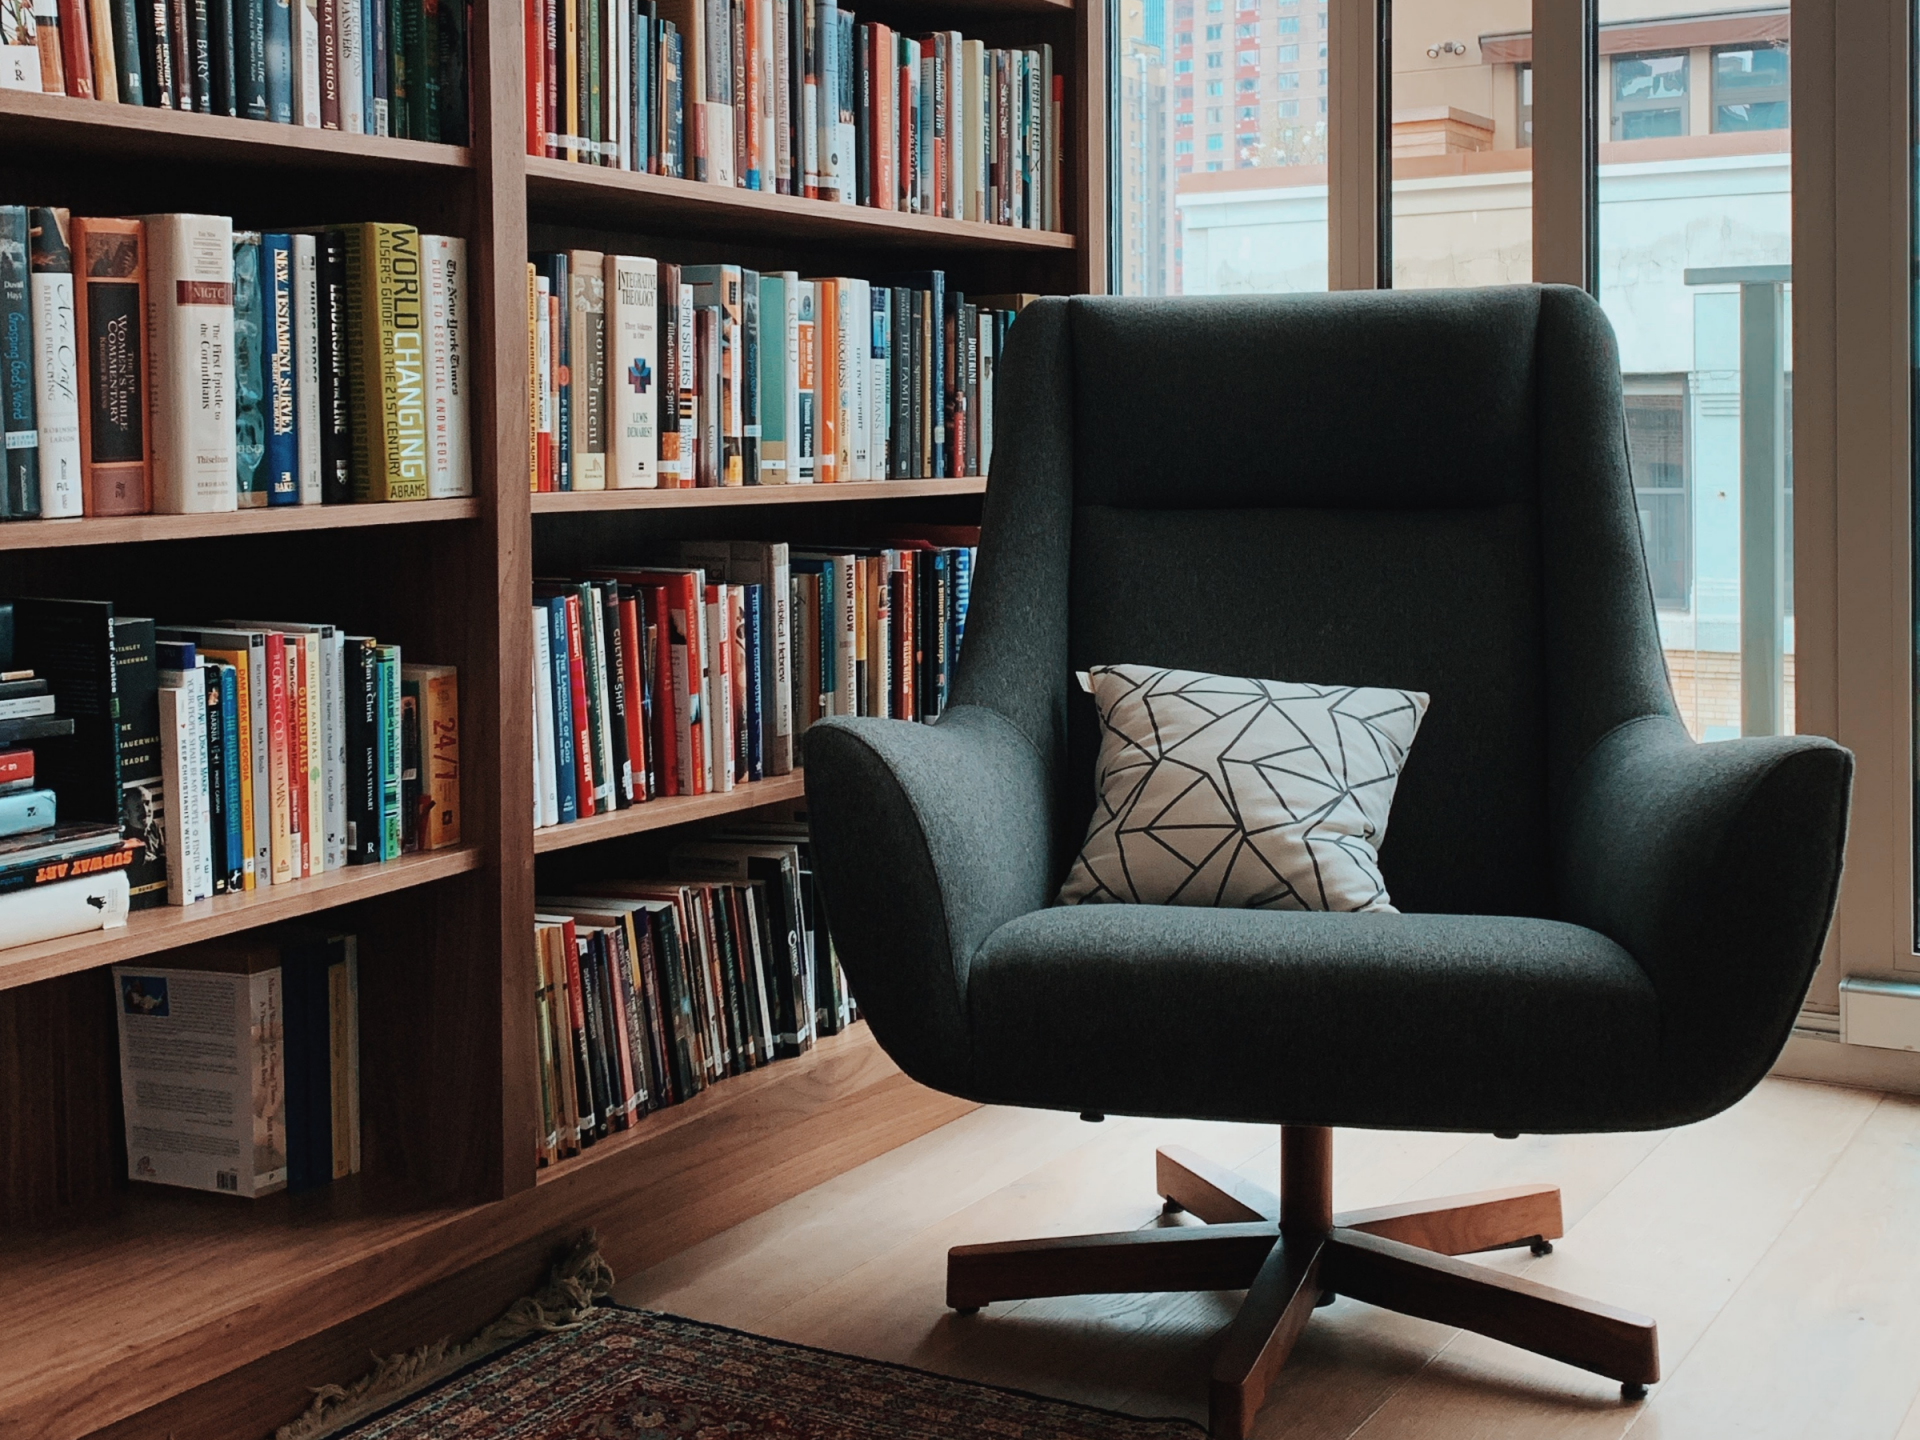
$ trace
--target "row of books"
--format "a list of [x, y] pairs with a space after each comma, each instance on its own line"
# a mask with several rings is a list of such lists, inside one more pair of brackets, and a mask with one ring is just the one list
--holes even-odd
[[1051, 46], [998, 49], [948, 30], [913, 38], [820, 0], [526, 0], [528, 153], [767, 192], [1039, 230], [1061, 230], [1064, 77], [1055, 73]]
[[465, 241], [400, 225], [360, 224], [287, 234], [236, 231], [228, 217], [180, 214], [127, 218], [74, 217], [57, 207], [0, 206], [0, 418], [6, 430], [0, 520], [148, 513], [203, 513], [269, 506], [453, 497], [472, 493], [469, 430], [470, 350]]
[[0, 5], [0, 87], [317, 128], [465, 144], [468, 138], [469, 0], [38, 0]]
[[836, 1033], [857, 1018], [856, 1008], [833, 954], [822, 910], [813, 889], [805, 825], [777, 822], [730, 827], [675, 846], [666, 878], [583, 881], [580, 894], [536, 899], [534, 970], [540, 1116], [538, 1163], [551, 1164], [637, 1124], [648, 1112], [684, 1101], [713, 1083], [811, 1050], [817, 1036]]
[[840, 277], [803, 280], [795, 271], [763, 273], [732, 264], [684, 266], [640, 256], [573, 250], [536, 256], [528, 268], [528, 394], [533, 420], [527, 464], [533, 492], [967, 477], [988, 473], [992, 449], [994, 375], [1014, 316], [1030, 295], [969, 297], [949, 287], [943, 271], [925, 271], [887, 281]]
[[537, 582], [533, 612], [534, 824], [538, 828], [575, 821], [665, 796], [716, 793], [793, 770], [806, 726], [825, 715], [871, 715], [911, 721], [935, 719], [943, 709], [963, 639], [973, 558], [972, 533], [957, 526], [866, 549], [790, 551], [788, 544], [745, 541], [684, 542], [673, 560], [654, 566], [612, 567], [580, 579]]
[[0, 947], [118, 924], [130, 910], [202, 901], [460, 843], [458, 684], [452, 666], [403, 664], [399, 647], [317, 624], [158, 625], [150, 618], [116, 614], [112, 602], [71, 599], [0, 600], [0, 673], [24, 666], [50, 688], [51, 707], [31, 693], [42, 713], [0, 720], [0, 775], [46, 793], [50, 824], [0, 838]]
[[252, 1198], [283, 1190], [311, 1190], [360, 1171], [362, 1165], [358, 947], [354, 934], [294, 935], [283, 944], [259, 938], [194, 946], [167, 966], [113, 966], [128, 1170], [130, 1179]]

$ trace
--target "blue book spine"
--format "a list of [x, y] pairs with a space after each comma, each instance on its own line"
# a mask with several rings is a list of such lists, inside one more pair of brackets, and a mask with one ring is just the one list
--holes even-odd
[[266, 234], [261, 237], [262, 295], [264, 314], [264, 379], [267, 498], [270, 506], [299, 504], [298, 413], [291, 238], [288, 234]]
[[262, 122], [270, 118], [267, 90], [267, 66], [266, 43], [267, 11], [271, 0], [235, 0], [233, 13], [235, 82], [240, 115]]
[[362, 123], [363, 133], [376, 134], [373, 102], [374, 86], [374, 71], [370, 54], [366, 48], [368, 37], [372, 36], [375, 22], [373, 10], [373, 0], [346, 0], [359, 5], [360, 14], [360, 32], [362, 37], [361, 74], [362, 106]]
[[56, 796], [52, 790], [29, 790], [0, 796], [0, 836], [13, 836], [49, 828], [56, 824]]
[[292, 14], [290, 0], [265, 0], [264, 35], [265, 81], [268, 117], [273, 123], [293, 124], [292, 63]]
[[968, 548], [958, 548], [952, 551], [950, 582], [952, 597], [948, 618], [949, 629], [948, 648], [951, 664], [956, 676], [970, 595], [971, 574], [974, 552]]
[[227, 845], [233, 890], [243, 889], [247, 858], [244, 846], [243, 819], [241, 809], [241, 765], [251, 763], [250, 757], [242, 756], [239, 747], [238, 704], [238, 673], [233, 665], [223, 664], [218, 667], [221, 695], [221, 710], [224, 747], [223, 775], [221, 779], [225, 793], [228, 840]]
[[387, 0], [370, 0], [372, 22], [366, 52], [371, 72], [371, 101], [368, 107], [370, 133], [386, 136], [390, 134], [390, 12]]
[[558, 791], [560, 820], [564, 823], [578, 819], [577, 778], [574, 748], [568, 631], [564, 597], [555, 597], [544, 601], [550, 616], [550, 641], [555, 720], [556, 784]]
[[402, 749], [400, 653], [397, 646], [383, 646], [379, 658], [381, 762], [382, 785], [381, 798], [381, 858], [383, 862], [398, 859], [402, 852], [401, 786]]
[[748, 758], [748, 781], [759, 781], [765, 777], [764, 761], [763, 626], [764, 620], [763, 605], [764, 587], [758, 583], [743, 586], [743, 605], [745, 628], [747, 714], [745, 718]]

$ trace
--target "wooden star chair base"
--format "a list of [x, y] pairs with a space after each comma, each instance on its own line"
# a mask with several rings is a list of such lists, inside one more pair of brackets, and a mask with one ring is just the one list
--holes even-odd
[[1484, 1335], [1620, 1381], [1624, 1397], [1638, 1400], [1659, 1377], [1656, 1325], [1651, 1319], [1451, 1257], [1520, 1246], [1545, 1254], [1563, 1231], [1558, 1187], [1526, 1186], [1334, 1215], [1331, 1206], [1331, 1130], [1291, 1125], [1282, 1129], [1281, 1190], [1277, 1195], [1182, 1147], [1157, 1153], [1157, 1183], [1170, 1211], [1185, 1210], [1207, 1224], [956, 1247], [949, 1251], [947, 1305], [966, 1315], [996, 1301], [1061, 1295], [1243, 1289], [1248, 1293], [1215, 1359], [1210, 1388], [1210, 1430], [1216, 1440], [1244, 1440], [1271, 1384], [1315, 1308], [1339, 1295]]

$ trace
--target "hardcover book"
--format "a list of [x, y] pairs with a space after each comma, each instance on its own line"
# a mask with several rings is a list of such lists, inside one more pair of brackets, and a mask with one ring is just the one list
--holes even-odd
[[224, 216], [169, 214], [146, 217], [148, 271], [150, 411], [153, 429], [153, 508], [162, 513], [199, 513], [236, 509], [233, 241], [231, 221]]
[[67, 210], [37, 206], [29, 212], [30, 269], [34, 327], [34, 360], [41, 512], [44, 518], [72, 517], [84, 514], [84, 491], [80, 447], [80, 406], [73, 261]]
[[429, 484], [423, 294], [420, 235], [412, 226], [371, 223], [346, 227], [347, 313], [354, 382], [353, 429], [353, 496], [362, 501], [427, 499]]
[[472, 494], [469, 433], [470, 343], [466, 241], [458, 237], [425, 234], [421, 239], [426, 289], [425, 321], [427, 326], [429, 498], [452, 498]]
[[34, 338], [30, 286], [28, 215], [25, 207], [0, 205], [0, 427], [4, 432], [4, 450], [0, 452], [0, 520], [36, 518], [41, 512], [34, 370]]
[[266, 385], [269, 305], [263, 289], [262, 237], [258, 231], [238, 231], [234, 237], [235, 437], [236, 507], [257, 508], [268, 504], [267, 461], [266, 457], [269, 420]]

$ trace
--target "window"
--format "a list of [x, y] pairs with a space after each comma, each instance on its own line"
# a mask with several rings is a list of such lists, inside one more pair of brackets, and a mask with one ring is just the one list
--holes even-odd
[[1326, 10], [1318, 12], [1318, 29], [1323, 31], [1327, 29], [1328, 25], [1328, 18]]
[[1327, 72], [1324, 68], [1317, 71], [1317, 78], [1316, 83], [1318, 87], [1325, 88], [1327, 84]]
[[1193, 114], [1188, 111], [1174, 115], [1174, 125], [1179, 128], [1190, 127], [1193, 122]]
[[1242, 23], [1236, 24], [1236, 38], [1258, 38], [1259, 29], [1258, 22], [1252, 23]]
[[1528, 64], [1516, 65], [1516, 84], [1517, 106], [1516, 126], [1517, 142], [1520, 147], [1527, 148], [1532, 146], [1532, 66]]
[[1224, 137], [1220, 134], [1210, 134], [1206, 140], [1206, 150], [1211, 151], [1221, 151], [1224, 147]]
[[1213, 52], [1206, 55], [1206, 68], [1213, 69], [1223, 68], [1223, 56], [1218, 52]]
[[1666, 609], [1685, 610], [1690, 602], [1692, 531], [1685, 419], [1687, 406], [1686, 376], [1664, 377], [1626, 376], [1625, 411], [1629, 454], [1637, 509], [1656, 604]]
[[1206, 82], [1206, 95], [1210, 98], [1221, 97], [1224, 93], [1224, 81], [1215, 80]]
[[1617, 56], [1612, 59], [1611, 139], [1620, 140], [1678, 136], [1688, 134], [1688, 78], [1689, 58], [1686, 52]]
[[1299, 21], [1297, 17], [1283, 17], [1276, 19], [1276, 32], [1282, 35], [1297, 34], [1299, 30]]
[[1255, 78], [1245, 78], [1236, 81], [1236, 93], [1257, 93], [1259, 81]]
[[1713, 51], [1712, 86], [1712, 128], [1713, 132], [1786, 129], [1789, 124], [1789, 96], [1788, 47], [1783, 43], [1769, 46], [1725, 47]]
[[1224, 24], [1207, 24], [1205, 28], [1205, 40], [1210, 41], [1216, 41], [1223, 38]]
[[1174, 143], [1174, 152], [1178, 155], [1185, 155], [1193, 153], [1194, 146], [1192, 140], [1179, 140]]
[[1175, 97], [1178, 103], [1191, 103], [1194, 97], [1192, 87], [1188, 85], [1177, 88]]
[[1298, 44], [1290, 44], [1277, 47], [1276, 54], [1276, 63], [1283, 65], [1296, 62], [1298, 58]]
[[1280, 118], [1285, 119], [1297, 118], [1299, 111], [1299, 103], [1296, 99], [1278, 102], [1278, 114]]
[[1205, 169], [1209, 173], [1222, 171], [1223, 167], [1223, 162], [1216, 160], [1211, 160], [1206, 162]]
[[1237, 52], [1237, 63], [1242, 66], [1257, 66], [1259, 62], [1259, 52], [1255, 50]]
[[1281, 89], [1294, 89], [1299, 87], [1299, 76], [1297, 72], [1283, 72], [1275, 76], [1276, 86]]
[[1223, 107], [1209, 107], [1206, 112], [1206, 116], [1208, 124], [1217, 124], [1222, 123], [1223, 115]]
[[1174, 62], [1174, 72], [1177, 74], [1186, 74], [1191, 72], [1192, 68], [1192, 60], [1183, 58]]
[[1242, 106], [1238, 111], [1238, 118], [1242, 121], [1251, 121], [1257, 119], [1258, 110], [1256, 106]]
[[1189, 48], [1192, 44], [1193, 36], [1191, 31], [1177, 32], [1175, 38], [1175, 48]]

